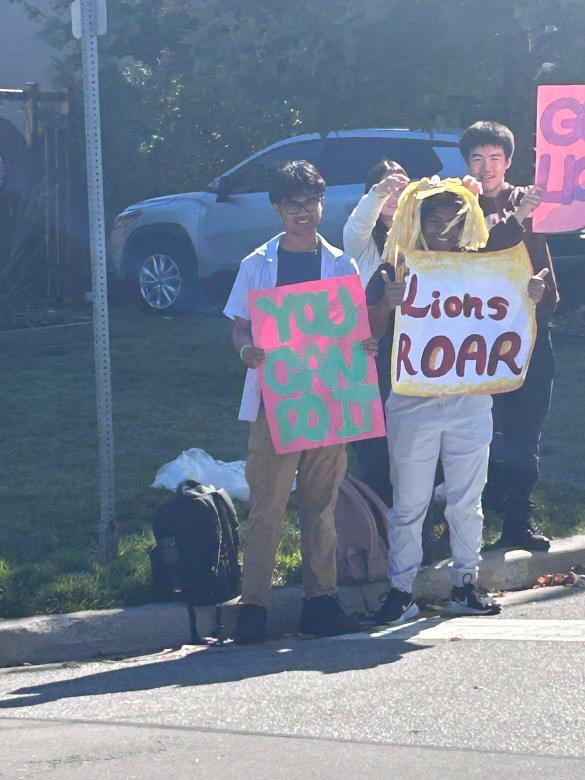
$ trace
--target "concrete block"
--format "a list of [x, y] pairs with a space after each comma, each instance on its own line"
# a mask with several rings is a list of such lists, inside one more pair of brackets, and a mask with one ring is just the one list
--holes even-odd
[[47, 663], [71, 660], [80, 660], [108, 655], [128, 654], [159, 650], [189, 642], [189, 628], [187, 612], [183, 605], [173, 604], [152, 604], [139, 607], [113, 610], [87, 611], [65, 615], [48, 615], [0, 622], [0, 666]]
[[[530, 552], [522, 550], [491, 550], [483, 552], [479, 570], [479, 585], [490, 591], [506, 590], [518, 590], [532, 587], [540, 576], [547, 573], [568, 571], [572, 564], [577, 563], [585, 564], [585, 534], [564, 539], [553, 540], [549, 552]], [[451, 586], [449, 578], [449, 559], [421, 569], [415, 581], [414, 592], [416, 597], [432, 600], [442, 600], [448, 598]]]

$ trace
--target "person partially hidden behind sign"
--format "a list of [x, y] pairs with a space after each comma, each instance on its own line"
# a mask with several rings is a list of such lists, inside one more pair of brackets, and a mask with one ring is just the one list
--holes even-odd
[[[358, 264], [362, 285], [365, 289], [371, 277], [381, 263], [381, 255], [396, 207], [399, 196], [409, 181], [406, 171], [397, 163], [389, 159], [383, 159], [370, 170], [366, 177], [364, 194], [348, 218], [343, 230], [343, 248]], [[392, 494], [389, 478], [389, 469], [386, 436], [354, 441], [352, 447], [357, 457], [361, 479], [380, 496], [385, 503], [390, 507]], [[378, 379], [382, 403], [385, 403], [389, 390], [389, 377], [385, 371], [378, 370]], [[379, 343], [376, 361], [383, 360], [382, 353], [391, 347], [391, 340], [389, 344]]]
[[[359, 623], [343, 611], [336, 598], [336, 538], [334, 512], [338, 491], [346, 471], [346, 445], [335, 445], [276, 455], [262, 403], [257, 369], [266, 354], [252, 343], [248, 291], [357, 274], [357, 266], [350, 257], [327, 243], [317, 232], [322, 213], [325, 182], [315, 167], [306, 161], [291, 161], [277, 170], [269, 190], [270, 200], [286, 229], [243, 260], [224, 311], [227, 316], [235, 320], [232, 339], [236, 350], [248, 368], [239, 417], [250, 422], [250, 432], [246, 476], [250, 489], [250, 506], [244, 544], [242, 595], [234, 637], [236, 642], [244, 644], [264, 641], [266, 636], [267, 608], [276, 553], [283, 516], [297, 470], [297, 493], [300, 506], [300, 524], [303, 561], [303, 583], [306, 595], [299, 624], [303, 633], [326, 636], [359, 631]], [[361, 344], [367, 354], [376, 355], [376, 340], [368, 339]]]
[[494, 435], [491, 448], [488, 481], [483, 498], [484, 507], [496, 512], [503, 517], [502, 535], [496, 546], [547, 551], [551, 541], [536, 527], [530, 495], [539, 477], [539, 445], [542, 428], [549, 409], [554, 371], [554, 360], [550, 336], [550, 321], [558, 301], [558, 293], [550, 255], [544, 235], [532, 233], [531, 215], [542, 199], [544, 190], [536, 186], [520, 187], [511, 185], [505, 180], [514, 152], [514, 136], [508, 127], [495, 122], [476, 122], [461, 135], [460, 147], [470, 173], [482, 184], [483, 192], [479, 199], [490, 233], [487, 251], [509, 248], [523, 241], [528, 251], [535, 273], [541, 273], [544, 294], [536, 309], [537, 337], [526, 378], [520, 389], [495, 396], [493, 409]]
[[[465, 395], [426, 397], [400, 396], [391, 390], [386, 405], [390, 474], [394, 495], [393, 506], [389, 513], [388, 532], [390, 551], [389, 574], [390, 590], [384, 603], [374, 616], [376, 624], [400, 623], [415, 617], [419, 610], [412, 596], [413, 581], [422, 559], [422, 526], [433, 491], [436, 467], [440, 457], [445, 478], [446, 516], [449, 526], [453, 563], [451, 568], [452, 590], [449, 608], [453, 614], [493, 615], [500, 611], [500, 607], [477, 588], [483, 521], [481, 497], [486, 481], [490, 443], [492, 435], [491, 397], [487, 395]], [[487, 242], [488, 234], [477, 197], [457, 180], [443, 181], [424, 179], [408, 186], [401, 197], [385, 250], [400, 245], [406, 249], [438, 251], [476, 250]], [[408, 306], [403, 258], [399, 257], [396, 268], [385, 262], [373, 276], [366, 291], [372, 335], [381, 340], [393, 325], [396, 306]], [[527, 292], [535, 302], [542, 297], [541, 279], [532, 277]], [[492, 313], [497, 316], [499, 302], [490, 300]]]

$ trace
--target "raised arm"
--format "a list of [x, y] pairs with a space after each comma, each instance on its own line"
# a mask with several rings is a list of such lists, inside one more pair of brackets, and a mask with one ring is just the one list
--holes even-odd
[[362, 274], [364, 270], [361, 261], [369, 246], [373, 243], [372, 232], [382, 211], [389, 201], [394, 208], [400, 193], [408, 183], [408, 179], [404, 174], [396, 173], [391, 173], [376, 184], [362, 197], [348, 219], [344, 227], [343, 236], [344, 250], [351, 256], [355, 258]]
[[513, 205], [513, 208], [501, 216], [491, 215], [490, 219], [492, 223], [489, 227], [489, 239], [486, 249], [491, 250], [497, 250], [511, 247], [523, 240], [530, 229], [528, 221], [536, 207], [541, 203], [544, 192], [542, 188], [531, 185], [527, 187]]
[[378, 191], [378, 185], [374, 185], [360, 200], [350, 215], [343, 229], [343, 243], [345, 252], [356, 259], [358, 263], [360, 258], [366, 250], [370, 241], [372, 241], [372, 233], [384, 205], [389, 196], [388, 193]]

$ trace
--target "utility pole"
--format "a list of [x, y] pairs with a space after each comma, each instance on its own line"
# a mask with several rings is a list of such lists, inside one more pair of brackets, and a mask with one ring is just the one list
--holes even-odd
[[99, 540], [100, 561], [104, 563], [113, 559], [117, 552], [118, 537], [115, 507], [114, 443], [112, 417], [106, 254], [101, 135], [97, 37], [106, 32], [106, 0], [76, 0], [72, 5], [72, 24], [74, 37], [81, 38], [85, 117], [86, 152], [93, 301], [94, 347], [96, 382], [100, 511]]

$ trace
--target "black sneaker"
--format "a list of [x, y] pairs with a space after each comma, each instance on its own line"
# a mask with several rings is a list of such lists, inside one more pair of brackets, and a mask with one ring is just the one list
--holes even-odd
[[322, 596], [304, 599], [299, 627], [302, 633], [317, 636], [334, 636], [361, 631], [360, 623], [353, 617], [343, 611], [336, 597], [325, 595]]
[[473, 583], [469, 582], [460, 587], [453, 587], [448, 607], [450, 613], [456, 615], [495, 615], [500, 613], [501, 607], [490, 598], [486, 593], [482, 591]]
[[392, 588], [389, 592], [382, 607], [374, 614], [373, 620], [376, 625], [396, 625], [415, 618], [419, 613], [419, 609], [411, 594], [395, 588]]
[[239, 644], [252, 644], [266, 642], [267, 611], [266, 607], [252, 604], [243, 604], [238, 607], [238, 613], [237, 622], [233, 637], [234, 641]]
[[532, 513], [532, 503], [529, 510], [524, 516], [520, 515], [512, 515], [505, 517], [501, 536], [499, 540], [495, 543], [494, 547], [504, 547], [516, 549], [523, 549], [529, 551], [538, 551], [547, 552], [550, 547], [550, 539], [544, 535], [535, 522]]

